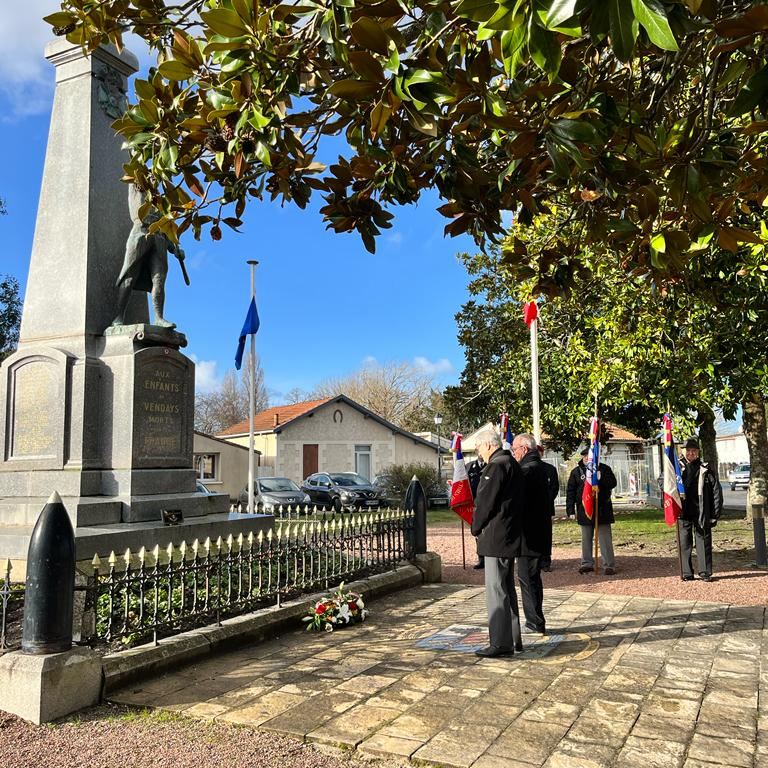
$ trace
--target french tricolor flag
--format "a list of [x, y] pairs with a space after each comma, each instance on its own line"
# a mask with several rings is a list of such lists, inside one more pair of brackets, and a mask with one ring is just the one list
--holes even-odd
[[599, 464], [599, 422], [597, 417], [592, 417], [590, 425], [590, 434], [589, 432], [590, 445], [586, 465], [585, 481], [582, 496], [582, 502], [586, 516], [589, 520], [593, 520], [595, 509], [595, 496], [597, 491], [599, 478], [598, 474]]
[[471, 525], [473, 516], [474, 508], [472, 492], [461, 448], [462, 434], [454, 432], [451, 447], [454, 452], [454, 467], [453, 480], [451, 485], [450, 506], [464, 521]]
[[674, 526], [680, 516], [682, 508], [682, 498], [685, 492], [678, 460], [674, 445], [671, 416], [667, 413], [663, 416], [662, 425], [664, 436], [663, 467], [663, 501], [665, 521], [670, 526]]
[[511, 450], [511, 447], [513, 439], [508, 413], [506, 412], [501, 414], [500, 421], [500, 433], [502, 437], [502, 448], [505, 450]]

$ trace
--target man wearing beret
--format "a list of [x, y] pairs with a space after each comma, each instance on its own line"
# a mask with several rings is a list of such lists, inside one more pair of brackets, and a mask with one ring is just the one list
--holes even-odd
[[694, 535], [695, 539], [698, 572], [701, 580], [708, 582], [712, 579], [712, 529], [721, 515], [723, 504], [722, 488], [716, 474], [701, 460], [698, 440], [691, 438], [685, 443], [685, 453], [686, 465], [682, 473], [682, 478], [685, 489], [681, 515], [678, 523], [682, 557], [683, 581], [689, 581], [694, 579], [692, 558]]

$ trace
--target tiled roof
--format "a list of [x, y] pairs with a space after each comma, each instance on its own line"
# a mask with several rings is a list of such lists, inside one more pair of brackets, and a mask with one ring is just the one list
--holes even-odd
[[617, 425], [608, 422], [604, 422], [605, 429], [610, 433], [609, 441], [643, 442], [643, 438], [640, 437]]
[[[308, 401], [287, 405], [281, 405], [272, 407], [255, 414], [254, 421], [254, 432], [261, 432], [271, 431], [311, 411], [333, 398], [323, 398], [323, 399]], [[229, 437], [249, 433], [249, 419], [246, 419], [218, 433], [216, 437]]]

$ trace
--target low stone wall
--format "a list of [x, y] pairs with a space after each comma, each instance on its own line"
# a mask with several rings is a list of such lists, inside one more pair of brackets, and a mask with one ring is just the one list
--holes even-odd
[[[307, 613], [307, 605], [319, 599], [328, 591], [324, 591], [294, 599], [282, 605], [223, 620], [220, 626], [204, 627], [161, 640], [157, 646], [147, 645], [107, 655], [103, 659], [104, 689], [106, 693], [135, 680], [192, 662], [202, 657], [247, 643], [259, 642], [274, 636], [283, 630], [298, 627], [301, 619]], [[439, 555], [432, 553], [417, 555], [413, 564], [405, 562], [395, 570], [349, 583], [348, 588], [365, 596], [366, 600], [421, 584], [441, 581], [441, 563]]]

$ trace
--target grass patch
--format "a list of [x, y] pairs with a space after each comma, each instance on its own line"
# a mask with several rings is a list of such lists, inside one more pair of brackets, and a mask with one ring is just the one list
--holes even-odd
[[[634, 508], [614, 510], [613, 539], [615, 547], [643, 550], [659, 550], [676, 549], [674, 529], [666, 525], [662, 509], [644, 506]], [[713, 544], [716, 549], [751, 549], [754, 545], [751, 522], [746, 517], [744, 511], [726, 510], [713, 531]], [[581, 547], [581, 530], [575, 520], [557, 516], [553, 529], [553, 545], [564, 547]], [[454, 527], [460, 529], [460, 518], [452, 510], [434, 509], [428, 512], [427, 521], [428, 527]]]
[[[613, 526], [613, 538], [614, 546], [642, 549], [676, 547], [673, 527], [667, 526], [661, 509], [652, 507], [644, 507], [626, 510], [615, 510], [615, 522]], [[753, 546], [752, 528], [743, 511], [725, 511], [713, 531], [713, 545], [731, 549], [748, 548]], [[580, 529], [576, 521], [558, 518], [553, 529], [553, 542], [555, 546], [580, 546]]]

